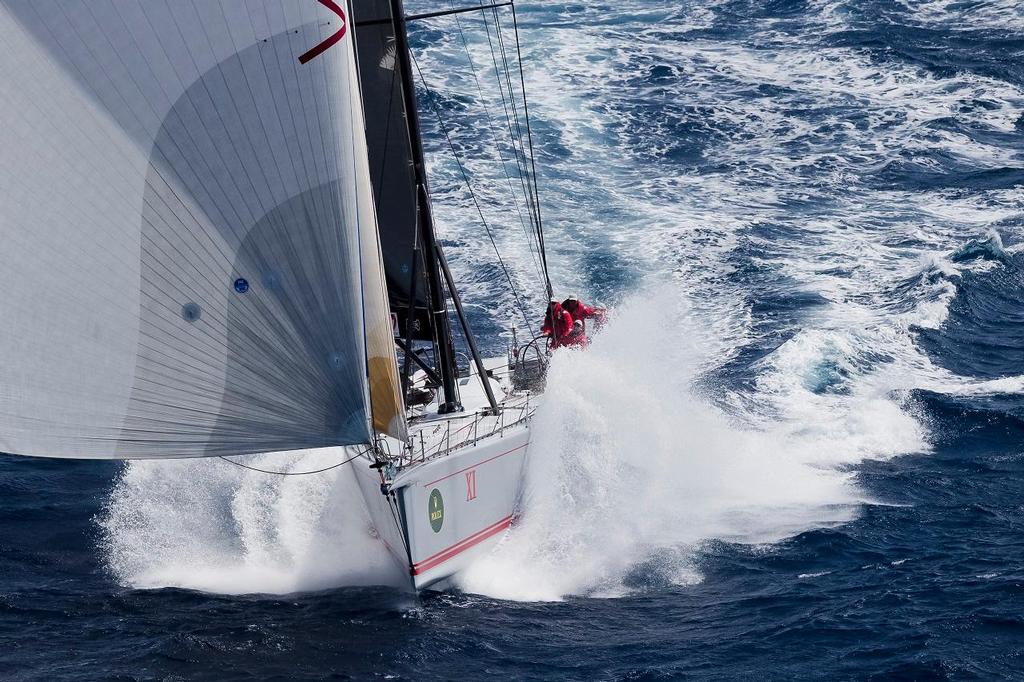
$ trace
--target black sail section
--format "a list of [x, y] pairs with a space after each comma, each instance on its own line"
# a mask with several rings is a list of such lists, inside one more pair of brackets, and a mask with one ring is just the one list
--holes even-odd
[[398, 335], [405, 337], [407, 316], [413, 300], [413, 338], [421, 340], [433, 339], [428, 306], [428, 292], [424, 261], [414, 264], [418, 214], [411, 144], [406, 123], [400, 68], [396, 57], [394, 31], [389, 0], [354, 0], [353, 7], [358, 66], [363, 98], [371, 177], [373, 185], [389, 300], [392, 311], [398, 318]]

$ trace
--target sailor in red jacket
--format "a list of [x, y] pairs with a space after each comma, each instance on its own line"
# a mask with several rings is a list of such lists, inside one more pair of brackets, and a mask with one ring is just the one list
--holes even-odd
[[566, 336], [560, 345], [567, 346], [573, 346], [582, 348], [586, 348], [589, 344], [589, 340], [585, 332], [584, 324], [582, 320], [575, 320], [572, 325], [571, 331]]
[[549, 340], [548, 344], [551, 349], [564, 345], [572, 331], [573, 325], [573, 317], [563, 309], [557, 299], [551, 298], [541, 331], [543, 335], [548, 336]]
[[577, 295], [573, 294], [566, 299], [561, 305], [562, 309], [568, 312], [574, 320], [583, 322], [585, 332], [585, 319], [595, 319], [598, 326], [603, 322], [605, 311], [603, 308], [591, 307], [582, 302]]

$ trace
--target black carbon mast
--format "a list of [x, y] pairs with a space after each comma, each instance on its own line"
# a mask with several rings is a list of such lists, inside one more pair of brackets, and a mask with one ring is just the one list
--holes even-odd
[[443, 396], [439, 409], [439, 413], [462, 411], [457, 385], [457, 369], [450, 325], [447, 314], [439, 254], [440, 247], [437, 243], [427, 181], [415, 90], [408, 44], [406, 22], [402, 0], [390, 0], [392, 20], [394, 24], [395, 50], [411, 148], [416, 187], [419, 237], [424, 251], [429, 300], [431, 307], [430, 316], [436, 339], [437, 363]]
[[427, 182], [414, 81], [407, 35], [406, 17], [402, 0], [391, 0], [391, 9], [394, 26], [396, 55], [399, 68], [409, 136], [412, 143], [412, 155], [417, 187], [417, 200], [421, 218], [419, 222], [419, 236], [427, 257], [427, 276], [437, 341], [439, 370], [441, 375], [444, 398], [439, 408], [440, 414], [463, 410], [457, 391], [457, 368], [444, 295], [444, 283], [448, 288], [468, 346], [492, 413], [497, 414], [499, 409], [489, 378], [442, 249], [436, 238]]

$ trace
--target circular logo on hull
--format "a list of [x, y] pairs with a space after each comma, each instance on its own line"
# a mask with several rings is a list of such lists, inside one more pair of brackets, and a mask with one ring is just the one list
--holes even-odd
[[442, 495], [438, 489], [433, 489], [430, 494], [428, 500], [428, 507], [429, 519], [432, 530], [437, 534], [442, 529], [444, 518], [444, 507]]

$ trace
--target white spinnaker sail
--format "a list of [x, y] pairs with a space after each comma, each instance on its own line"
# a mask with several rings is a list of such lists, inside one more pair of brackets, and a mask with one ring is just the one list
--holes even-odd
[[[109, 458], [210, 456], [370, 442], [372, 435], [367, 359], [394, 352], [380, 347], [379, 333], [368, 349], [363, 330], [387, 325], [379, 263], [361, 261], [362, 222], [374, 220], [351, 36], [331, 42], [344, 29], [347, 12], [330, 1], [292, 0], [0, 0], [0, 270], [0, 451], [39, 456]], [[389, 403], [393, 432], [405, 428], [395, 381]], [[303, 65], [297, 58], [318, 45], [324, 48]]]

